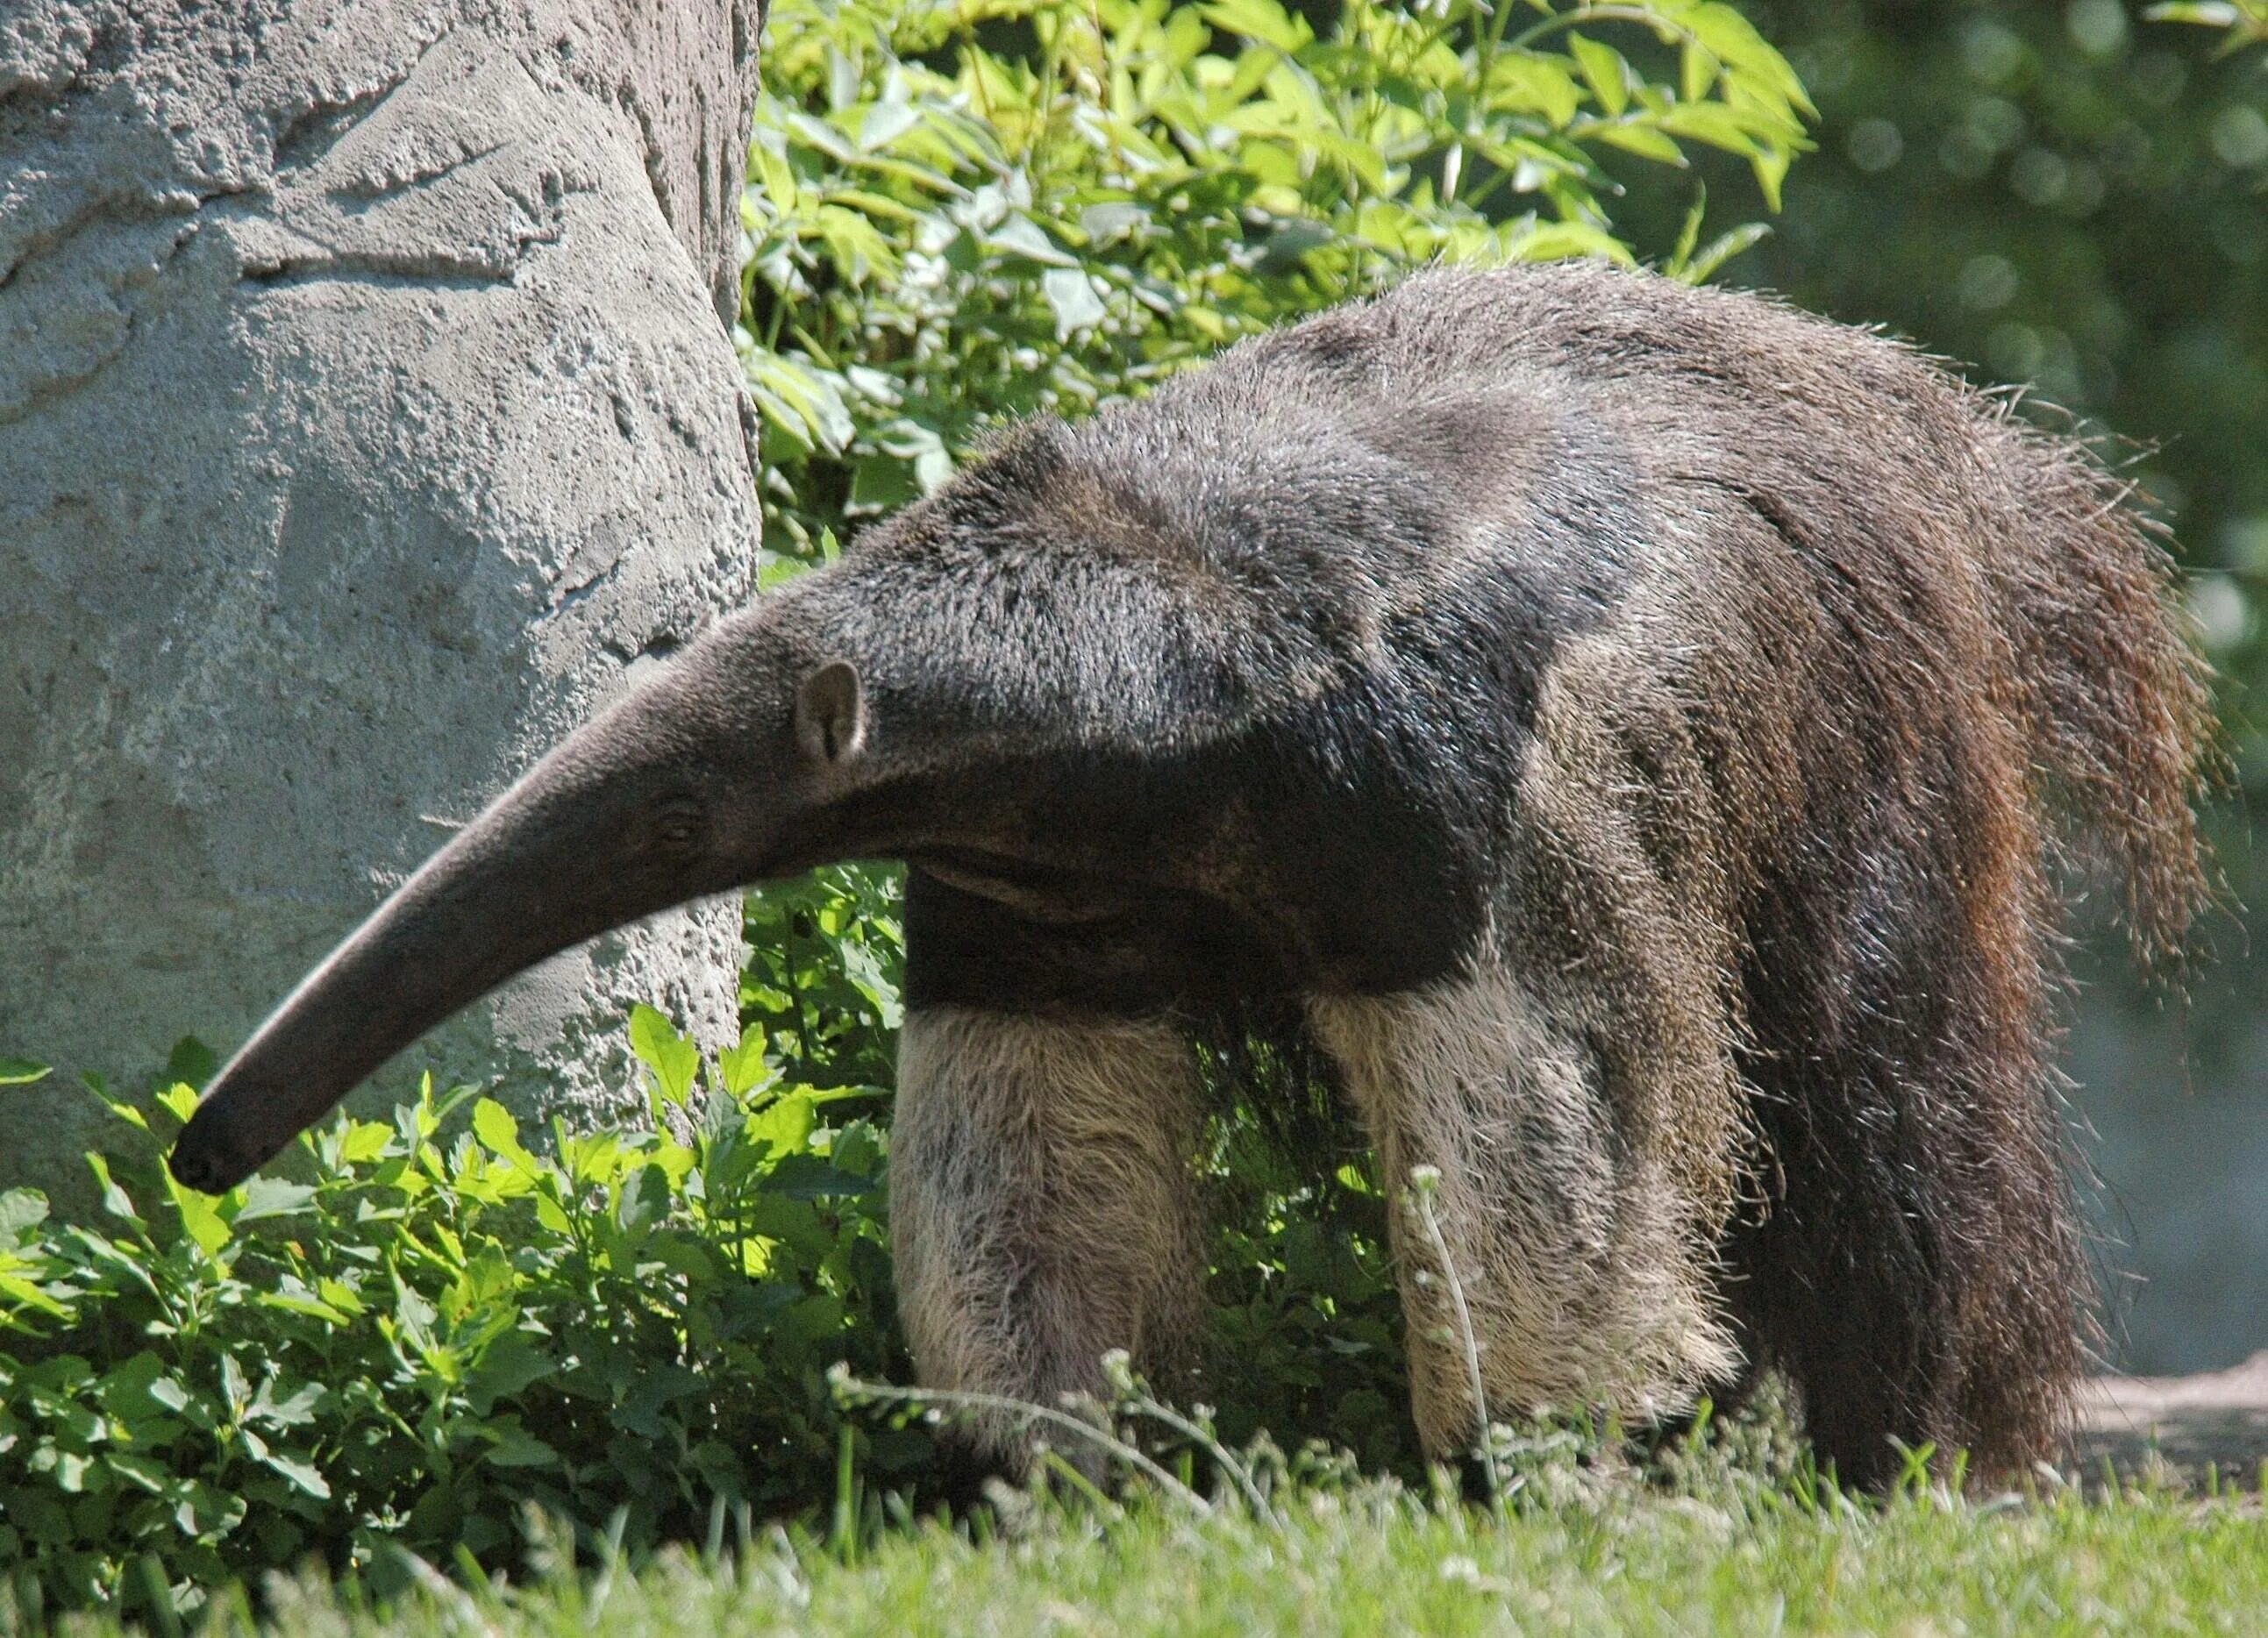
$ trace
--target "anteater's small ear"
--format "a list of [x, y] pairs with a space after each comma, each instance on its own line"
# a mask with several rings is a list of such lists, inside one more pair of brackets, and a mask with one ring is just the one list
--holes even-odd
[[866, 734], [866, 712], [862, 686], [857, 669], [847, 662], [835, 660], [810, 672], [799, 686], [794, 709], [796, 738], [805, 755], [814, 761], [834, 766], [858, 756]]

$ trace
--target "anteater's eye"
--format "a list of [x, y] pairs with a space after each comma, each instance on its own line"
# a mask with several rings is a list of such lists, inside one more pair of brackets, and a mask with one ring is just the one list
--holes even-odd
[[700, 804], [692, 797], [671, 797], [657, 805], [652, 817], [650, 834], [658, 850], [671, 854], [686, 854], [697, 850], [705, 837], [705, 817]]

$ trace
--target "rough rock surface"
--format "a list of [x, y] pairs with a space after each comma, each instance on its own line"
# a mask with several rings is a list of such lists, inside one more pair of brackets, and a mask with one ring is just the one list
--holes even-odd
[[[0, 0], [0, 1054], [56, 1062], [64, 1073], [0, 1110], [0, 1179], [70, 1188], [86, 1128], [77, 1070], [138, 1084], [184, 1032], [231, 1049], [297, 977], [482, 802], [718, 610], [751, 596], [758, 524], [743, 399], [726, 326], [735, 304], [740, 179], [755, 90], [759, 5], [740, 0]], [[651, 998], [718, 1036], [732, 1020], [738, 911], [722, 902], [671, 914], [547, 965], [394, 1066], [393, 1088], [427, 1065], [600, 1107], [627, 1088], [615, 1042], [629, 1003]]]

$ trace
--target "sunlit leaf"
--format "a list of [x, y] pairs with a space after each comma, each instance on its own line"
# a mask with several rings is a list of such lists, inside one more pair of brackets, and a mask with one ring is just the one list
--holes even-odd
[[696, 1043], [677, 1030], [666, 1015], [644, 1003], [632, 1006], [628, 1032], [633, 1054], [652, 1074], [656, 1089], [665, 1102], [672, 1106], [682, 1106], [689, 1097], [700, 1064], [700, 1052]]
[[1624, 58], [1614, 48], [1579, 33], [1567, 35], [1567, 45], [1592, 92], [1605, 114], [1611, 117], [1621, 114], [1630, 101], [1630, 86]]
[[1057, 338], [1064, 339], [1103, 321], [1108, 312], [1095, 292], [1088, 275], [1078, 268], [1051, 268], [1042, 276], [1044, 295], [1055, 316]]
[[263, 1465], [282, 1476], [296, 1488], [306, 1495], [319, 1500], [328, 1500], [332, 1495], [330, 1485], [320, 1469], [312, 1463], [270, 1450], [261, 1459]]
[[1679, 275], [1690, 283], [1702, 283], [1715, 275], [1727, 262], [1766, 238], [1773, 231], [1770, 224], [1750, 223], [1741, 224], [1715, 238], [1692, 255], [1685, 266], [1679, 270]]
[[1297, 51], [1314, 38], [1305, 18], [1289, 11], [1275, 0], [1211, 0], [1197, 9], [1211, 26], [1286, 53]]
[[1616, 147], [1666, 164], [1683, 166], [1686, 160], [1676, 143], [1656, 126], [1631, 121], [1620, 121], [1592, 127], [1589, 133]]

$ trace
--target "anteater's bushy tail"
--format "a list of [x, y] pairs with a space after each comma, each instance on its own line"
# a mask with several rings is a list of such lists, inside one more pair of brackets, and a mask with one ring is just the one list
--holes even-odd
[[2160, 526], [2142, 508], [2136, 491], [2075, 440], [2041, 435], [2004, 408], [1993, 419], [2008, 446], [2001, 470], [2011, 474], [2009, 529], [1996, 555], [2009, 606], [2018, 678], [2051, 803], [2066, 813], [2077, 862], [2104, 867], [2124, 881], [2124, 920], [2144, 966], [2161, 971], [2179, 959], [2194, 920], [2210, 896], [2194, 802], [2220, 760], [2213, 729], [2207, 669], [2191, 636]]

